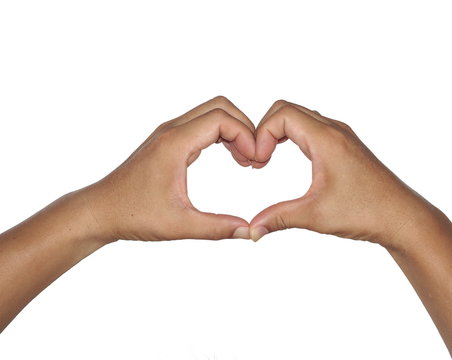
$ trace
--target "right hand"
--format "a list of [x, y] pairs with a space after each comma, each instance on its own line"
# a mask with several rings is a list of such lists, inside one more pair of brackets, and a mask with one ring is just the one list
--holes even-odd
[[331, 234], [347, 238], [366, 240], [378, 243], [386, 247], [405, 246], [398, 238], [398, 234], [401, 230], [420, 220], [424, 216], [442, 216], [441, 212], [407, 186], [376, 158], [373, 154], [360, 140], [349, 126], [339, 121], [328, 118], [301, 106], [282, 100], [276, 101], [264, 117], [256, 130], [256, 161], [253, 166], [259, 168], [266, 165], [278, 143], [288, 138], [298, 145], [300, 149], [312, 162], [312, 184], [306, 194], [300, 198], [275, 204], [262, 211], [251, 222], [251, 236], [255, 241], [269, 232], [291, 228], [303, 228], [326, 234]]

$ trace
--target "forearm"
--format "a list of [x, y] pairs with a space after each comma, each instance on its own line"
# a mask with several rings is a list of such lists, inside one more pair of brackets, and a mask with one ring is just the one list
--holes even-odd
[[31, 217], [11, 229], [0, 235], [0, 333], [14, 318], [34, 297], [66, 271], [106, 243], [99, 232], [95, 220], [92, 216], [83, 198], [77, 191], [61, 197]]
[[407, 277], [416, 291], [437, 327], [451, 354], [452, 354], [452, 225], [445, 215], [436, 211], [429, 216], [419, 215], [415, 222], [404, 228], [398, 236], [406, 239], [405, 245], [388, 250]]

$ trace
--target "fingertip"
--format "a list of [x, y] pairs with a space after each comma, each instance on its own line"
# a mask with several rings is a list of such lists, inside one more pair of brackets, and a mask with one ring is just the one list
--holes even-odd
[[255, 154], [255, 161], [262, 163], [266, 163], [268, 162], [278, 143], [278, 139], [276, 139], [272, 136], [270, 132], [263, 128], [257, 133], [256, 137]]
[[251, 165], [253, 169], [260, 169], [266, 166], [270, 160], [268, 160], [264, 162], [259, 162], [254, 160], [254, 161], [251, 162]]
[[239, 165], [243, 167], [247, 167], [252, 166], [252, 162], [249, 160], [245, 160], [243, 161], [239, 160], [233, 156], [234, 159]]
[[256, 242], [261, 238], [270, 232], [269, 231], [266, 227], [259, 225], [261, 226], [251, 227], [250, 230], [250, 238], [255, 242]]
[[[290, 200], [272, 205], [263, 210], [254, 217], [250, 222], [250, 229], [251, 235], [258, 238], [263, 236], [269, 232], [272, 232], [287, 229], [293, 227], [293, 225], [290, 219], [292, 215], [288, 215], [291, 213], [290, 207], [294, 202], [294, 200]], [[264, 228], [266, 231], [265, 233]]]
[[236, 147], [233, 142], [222, 141], [222, 142], [225, 147], [231, 154], [233, 158], [240, 166], [247, 167], [252, 165], [252, 160], [248, 159], [247, 157], [240, 153]]
[[243, 156], [247, 158], [247, 159], [251, 161], [255, 159], [255, 152], [256, 144], [254, 136], [250, 133], [249, 136], [244, 135], [243, 137], [242, 134], [244, 133], [239, 133], [235, 140], [233, 142], [235, 149]]
[[247, 226], [241, 226], [237, 228], [236, 228], [233, 233], [232, 238], [237, 239], [250, 239], [250, 228]]
[[[249, 229], [249, 223], [245, 220], [239, 217], [225, 214], [221, 214], [202, 212], [195, 210], [192, 215], [189, 221], [190, 223], [190, 238], [215, 240], [226, 239], [230, 239], [236, 236], [247, 236], [245, 229]], [[241, 230], [235, 235], [235, 231], [240, 228], [246, 228]]]
[[248, 162], [243, 162], [239, 163], [240, 165], [244, 167], [248, 167], [252, 166], [252, 161], [246, 161]]
[[250, 232], [252, 228], [256, 228], [260, 226], [265, 226], [264, 221], [263, 212], [266, 210], [263, 210], [252, 219], [249, 224], [250, 230]]

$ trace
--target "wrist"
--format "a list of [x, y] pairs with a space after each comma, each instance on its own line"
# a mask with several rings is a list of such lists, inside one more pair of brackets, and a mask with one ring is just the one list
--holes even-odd
[[62, 197], [65, 201], [71, 202], [74, 209], [77, 213], [77, 217], [79, 222], [79, 226], [83, 227], [83, 232], [82, 236], [87, 242], [91, 243], [95, 246], [101, 247], [102, 246], [117, 240], [111, 233], [107, 224], [102, 220], [102, 216], [99, 213], [99, 209], [96, 205], [96, 201], [90, 185], [86, 187], [67, 194]]
[[407, 255], [411, 254], [415, 254], [439, 247], [444, 243], [448, 243], [452, 242], [452, 224], [445, 214], [431, 204], [426, 202], [419, 207], [412, 208], [409, 213], [407, 212], [404, 217], [400, 219], [398, 227], [384, 239], [384, 246], [391, 254], [395, 253]]

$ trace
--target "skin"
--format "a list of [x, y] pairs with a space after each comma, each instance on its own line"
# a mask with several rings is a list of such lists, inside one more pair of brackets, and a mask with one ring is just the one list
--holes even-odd
[[20, 224], [0, 235], [0, 333], [22, 309], [39, 293], [62, 274], [84, 258], [103, 246], [119, 239], [142, 240], [202, 239], [249, 238], [249, 225], [247, 221], [234, 216], [199, 212], [191, 203], [187, 195], [187, 168], [200, 154], [201, 150], [214, 143], [223, 142], [241, 166], [250, 166], [255, 150], [254, 126], [249, 119], [226, 98], [220, 96], [202, 104], [177, 118], [160, 125], [129, 158], [104, 178], [89, 186], [65, 195]]
[[[250, 238], [256, 241], [267, 233], [290, 228], [301, 228], [348, 238], [371, 241], [385, 247], [409, 279], [425, 305], [448, 347], [452, 353], [452, 224], [444, 214], [407, 186], [379, 161], [347, 125], [295, 104], [282, 100], [276, 101], [255, 130], [251, 121], [225, 97], [218, 96], [180, 116], [159, 126], [129, 158], [104, 178], [89, 186], [65, 195], [20, 224], [0, 235], [0, 332], [40, 292], [62, 274], [84, 258], [103, 246], [119, 239], [151, 241], [191, 238], [197, 239]], [[267, 164], [277, 144], [288, 139], [292, 140], [312, 162], [313, 176], [311, 188], [301, 198], [276, 204], [262, 211], [249, 223], [235, 216], [200, 212], [192, 205], [187, 194], [187, 167], [197, 159], [202, 149], [221, 141], [240, 165], [261, 168]]]
[[408, 278], [430, 314], [449, 350], [452, 354], [452, 223], [442, 212], [406, 185], [375, 157], [348, 125], [287, 101], [279, 100], [273, 104], [256, 129], [256, 157], [253, 166], [262, 168], [268, 162], [277, 144], [288, 139], [292, 140], [312, 162], [312, 184], [304, 196], [300, 198], [275, 204], [262, 211], [250, 223], [251, 237], [256, 240], [270, 232], [291, 228], [300, 228], [357, 240], [365, 240], [379, 244], [386, 248]]

